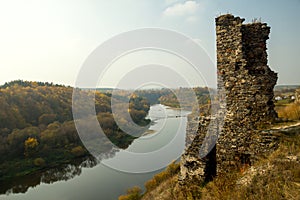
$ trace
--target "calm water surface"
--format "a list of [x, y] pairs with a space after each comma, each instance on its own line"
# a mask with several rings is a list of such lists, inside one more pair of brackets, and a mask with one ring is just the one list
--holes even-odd
[[[0, 195], [0, 199], [7, 200], [83, 200], [115, 200], [129, 188], [136, 185], [143, 188], [145, 182], [151, 178], [164, 168], [158, 167], [177, 159], [179, 154], [183, 153], [187, 118], [188, 111], [169, 109], [168, 107], [160, 105], [155, 105], [150, 108], [149, 117], [154, 123], [149, 129], [155, 131], [152, 133], [135, 140], [127, 149], [117, 152], [96, 166], [93, 162], [86, 162], [84, 167], [81, 165], [76, 166], [72, 165], [65, 166], [60, 169], [54, 169], [42, 176], [42, 181], [35, 180], [35, 176], [22, 177], [22, 180], [12, 180], [9, 184], [14, 186], [14, 191], [10, 190], [5, 193], [7, 194]], [[152, 156], [147, 157], [147, 162], [133, 157], [128, 152], [140, 154], [150, 152], [154, 152]], [[128, 173], [123, 171], [136, 170], [138, 171], [142, 169], [146, 171], [151, 168], [156, 168], [155, 171], [144, 173]], [[121, 169], [123, 172], [107, 166], [109, 165]], [[159, 150], [166, 148], [162, 151], [158, 154], [154, 154]], [[27, 189], [29, 185], [35, 186]], [[17, 191], [26, 193], [13, 193]], [[27, 184], [26, 189], [21, 190]]]

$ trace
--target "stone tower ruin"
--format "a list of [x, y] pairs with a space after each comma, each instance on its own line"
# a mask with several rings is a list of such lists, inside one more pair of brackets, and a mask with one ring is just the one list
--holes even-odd
[[256, 153], [258, 153], [259, 147], [255, 142], [257, 135], [256, 130], [263, 128], [274, 120], [277, 116], [274, 107], [273, 99], [274, 95], [273, 90], [277, 80], [277, 74], [272, 71], [268, 66], [266, 41], [269, 37], [270, 29], [266, 23], [255, 22], [248, 24], [242, 24], [244, 19], [230, 15], [224, 15], [216, 18], [217, 50], [218, 89], [225, 88], [226, 114], [222, 133], [220, 133], [217, 145], [217, 155], [218, 171], [227, 170], [229, 166], [244, 164], [250, 164]]
[[277, 114], [274, 109], [273, 97], [274, 97], [273, 89], [277, 80], [277, 74], [272, 71], [268, 66], [266, 41], [269, 37], [270, 29], [266, 23], [256, 22], [247, 24], [243, 24], [244, 19], [229, 14], [216, 17], [217, 55], [218, 91], [225, 101], [226, 106], [225, 115], [223, 118], [222, 129], [219, 133], [219, 137], [215, 148], [204, 158], [199, 158], [199, 149], [207, 131], [206, 127], [209, 122], [211, 117], [201, 118], [197, 134], [191, 144], [186, 150], [181, 159], [181, 167], [180, 182], [183, 183], [196, 180], [202, 182], [209, 179], [216, 174], [227, 172], [233, 168], [238, 168], [244, 165], [251, 165], [260, 154], [270, 150], [274, 145], [275, 137], [261, 130], [270, 124], [277, 118]]

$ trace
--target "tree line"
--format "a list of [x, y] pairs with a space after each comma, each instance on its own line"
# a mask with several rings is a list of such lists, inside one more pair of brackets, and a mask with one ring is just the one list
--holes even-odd
[[[85, 156], [90, 156], [88, 152], [83, 145], [79, 137], [73, 120], [72, 109], [72, 98], [73, 88], [49, 83], [22, 81], [19, 80], [7, 83], [0, 87], [0, 180], [19, 175], [29, 174], [38, 169], [51, 167], [60, 163], [70, 163], [72, 159]], [[126, 148], [136, 137], [124, 133], [118, 127], [113, 117], [111, 106], [111, 95], [99, 92], [95, 92], [95, 107], [98, 121], [107, 137], [116, 145], [122, 148]], [[144, 98], [136, 96], [119, 97], [127, 100], [127, 104], [121, 101], [117, 101], [120, 105], [129, 107], [128, 111], [135, 123], [145, 125], [149, 123], [145, 118], [149, 110], [150, 105]], [[103, 152], [111, 150], [112, 144], [102, 143]], [[127, 124], [126, 119], [123, 119], [122, 123]], [[87, 91], [92, 94], [92, 91]], [[88, 128], [88, 121], [86, 125]]]

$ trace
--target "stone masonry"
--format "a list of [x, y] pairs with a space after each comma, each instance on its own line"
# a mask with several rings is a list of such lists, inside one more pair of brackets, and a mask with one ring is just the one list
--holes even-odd
[[[197, 133], [194, 137], [190, 135], [187, 136], [186, 143], [187, 148], [181, 158], [180, 168], [179, 183], [184, 184], [188, 184], [191, 180], [193, 183], [202, 184], [203, 182], [207, 182], [211, 180], [216, 174], [216, 147], [213, 148], [206, 157], [200, 158], [199, 154], [201, 145], [204, 140], [208, 125], [210, 122], [210, 117], [200, 116], [199, 121], [194, 119], [189, 118], [187, 128], [187, 132], [193, 131], [193, 130], [197, 125], [199, 122], [199, 127]], [[191, 141], [189, 141], [191, 136], [194, 139]]]
[[217, 147], [217, 158], [218, 172], [227, 171], [232, 167], [239, 167], [239, 165], [250, 164], [263, 149], [260, 149], [262, 143], [255, 143], [256, 139], [261, 142], [262, 138], [258, 139], [260, 133], [258, 130], [265, 127], [277, 118], [277, 114], [274, 109], [273, 99], [274, 95], [273, 90], [277, 80], [277, 74], [272, 71], [268, 66], [266, 41], [269, 37], [270, 29], [267, 24], [258, 22], [249, 24], [242, 24], [244, 19], [230, 15], [224, 15], [216, 18], [217, 50], [218, 89], [225, 88], [226, 114], [223, 129], [219, 136]]
[[[197, 134], [195, 138], [187, 148], [181, 159], [181, 171], [179, 180], [181, 184], [191, 181], [197, 181], [202, 182], [211, 179], [215, 174], [225, 173], [233, 168], [237, 169], [246, 165], [251, 165], [262, 153], [270, 151], [276, 147], [276, 142], [277, 138], [268, 131], [262, 131], [262, 129], [268, 126], [277, 118], [277, 114], [274, 109], [273, 96], [274, 98], [273, 89], [277, 80], [277, 74], [272, 71], [268, 66], [266, 41], [269, 37], [270, 29], [266, 23], [257, 22], [248, 24], [243, 24], [244, 19], [229, 14], [216, 17], [217, 56], [218, 90], [226, 104], [225, 111], [225, 115], [222, 119], [222, 131], [218, 132], [219, 136], [216, 146], [212, 150], [205, 158], [199, 158], [199, 150], [207, 130], [206, 127], [212, 117], [201, 118]], [[217, 127], [215, 130], [219, 131]]]

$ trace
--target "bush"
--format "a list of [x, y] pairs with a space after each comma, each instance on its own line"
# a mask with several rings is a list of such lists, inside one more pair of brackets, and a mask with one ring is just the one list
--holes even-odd
[[42, 158], [36, 158], [33, 162], [35, 166], [40, 167], [46, 166], [45, 165], [45, 160]]
[[145, 183], [145, 187], [148, 192], [152, 190], [158, 185], [155, 179], [154, 178], [149, 180]]
[[71, 153], [77, 157], [83, 156], [85, 154], [85, 150], [80, 146], [76, 146], [78, 147], [74, 147], [71, 151]]
[[118, 199], [121, 200], [140, 200], [142, 196], [141, 192], [142, 194], [142, 192], [141, 188], [137, 186], [134, 186], [134, 187], [127, 190], [127, 194], [125, 195], [120, 196]]
[[44, 114], [40, 116], [38, 120], [38, 123], [41, 124], [47, 125], [54, 122], [56, 119], [56, 114]]

